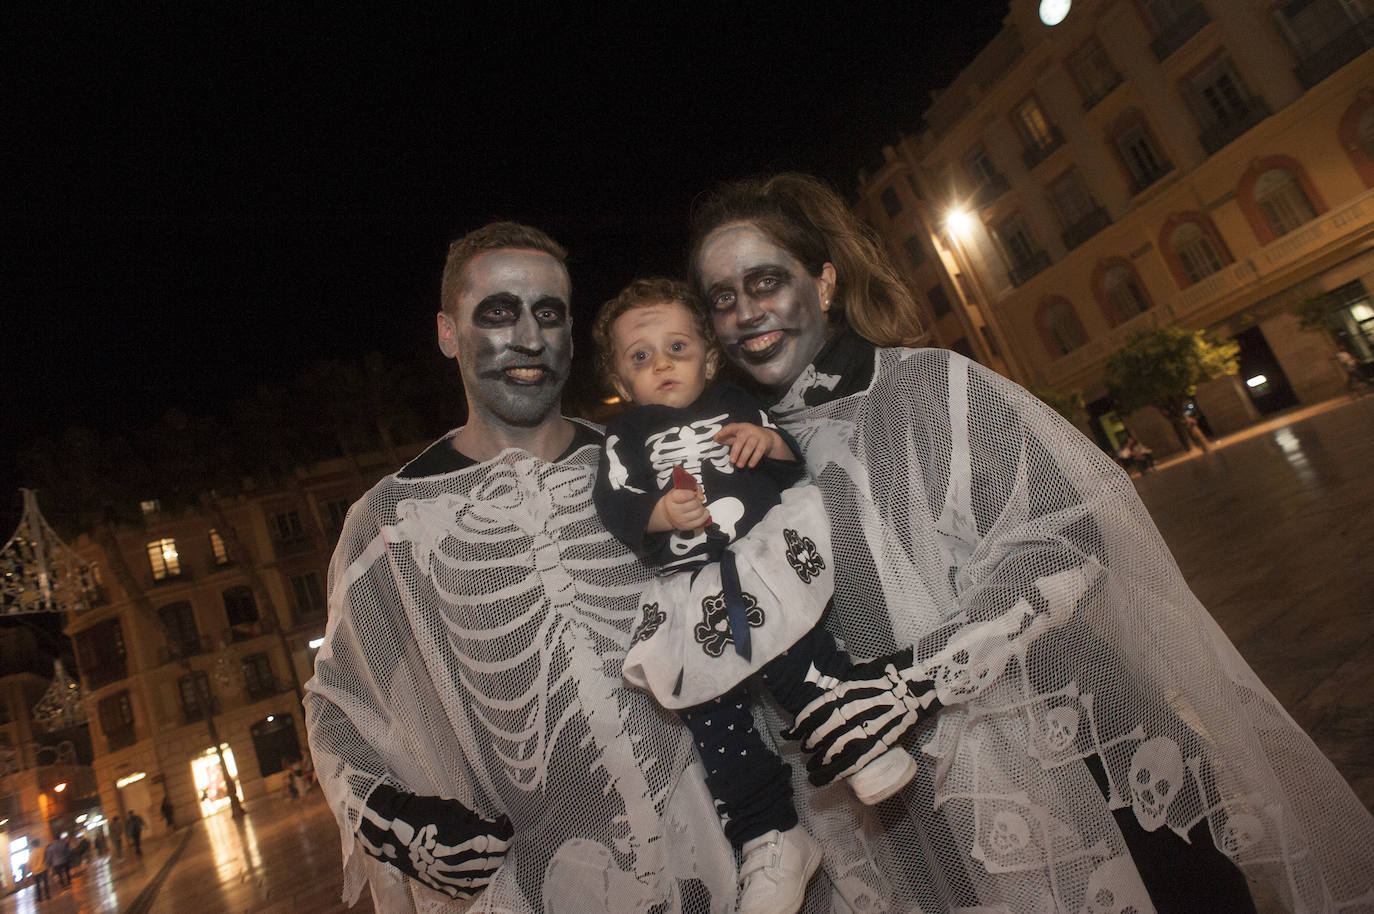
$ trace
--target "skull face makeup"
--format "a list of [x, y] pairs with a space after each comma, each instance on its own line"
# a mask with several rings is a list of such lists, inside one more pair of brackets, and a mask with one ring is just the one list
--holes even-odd
[[444, 354], [459, 361], [471, 417], [496, 428], [528, 428], [557, 418], [557, 406], [570, 369], [572, 347], [569, 309], [570, 282], [566, 269], [551, 256], [537, 250], [497, 249], [474, 257], [465, 269], [453, 310], [440, 312], [437, 318], [440, 347]]

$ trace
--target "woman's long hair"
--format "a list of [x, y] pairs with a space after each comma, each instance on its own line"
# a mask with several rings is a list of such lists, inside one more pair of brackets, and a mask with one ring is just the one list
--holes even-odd
[[695, 202], [691, 220], [691, 270], [699, 278], [699, 254], [706, 237], [719, 227], [740, 221], [752, 224], [801, 263], [811, 276], [818, 277], [827, 261], [835, 267], [837, 281], [830, 312], [834, 320], [842, 316], [857, 333], [877, 346], [911, 346], [920, 343], [925, 334], [918, 308], [878, 240], [851, 213], [841, 197], [821, 181], [803, 174], [781, 173], [770, 177], [747, 179], [724, 185]]

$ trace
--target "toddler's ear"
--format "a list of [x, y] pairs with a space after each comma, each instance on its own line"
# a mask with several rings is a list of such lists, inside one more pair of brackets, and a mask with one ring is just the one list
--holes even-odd
[[713, 380], [718, 370], [720, 354], [717, 349], [711, 348], [706, 355], [704, 376], [708, 382]]
[[618, 374], [612, 373], [610, 379], [612, 386], [623, 402], [631, 405], [634, 401], [629, 389], [621, 380]]

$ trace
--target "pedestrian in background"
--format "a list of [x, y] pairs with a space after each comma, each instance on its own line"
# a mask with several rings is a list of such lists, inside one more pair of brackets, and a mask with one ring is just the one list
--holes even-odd
[[50, 843], [44, 852], [44, 859], [47, 865], [53, 871], [61, 888], [67, 888], [70, 884], [69, 862], [70, 856], [70, 850], [64, 834]]
[[174, 809], [169, 797], [165, 794], [160, 807], [160, 812], [166, 823], [169, 831], [175, 830]]
[[123, 824], [120, 816], [116, 815], [109, 820], [109, 834], [114, 848], [116, 859], [122, 859], [123, 847]]
[[41, 841], [36, 838], [31, 841], [30, 852], [30, 869], [33, 876], [36, 890], [36, 900], [41, 901], [52, 896], [48, 880], [48, 867]]
[[94, 847], [97, 856], [103, 856], [107, 854], [109, 849], [108, 842], [103, 828], [97, 828], [95, 832]]
[[134, 810], [129, 809], [127, 815], [125, 831], [130, 840], [136, 855], [141, 856], [141, 835], [145, 827], [145, 822]]

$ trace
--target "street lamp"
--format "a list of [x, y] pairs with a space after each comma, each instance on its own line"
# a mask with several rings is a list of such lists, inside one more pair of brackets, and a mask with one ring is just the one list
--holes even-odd
[[[966, 239], [970, 238], [979, 224], [976, 215], [962, 205], [955, 205], [946, 211], [944, 222], [955, 264], [963, 274], [967, 276], [979, 298], [978, 307], [984, 321], [988, 323], [1000, 341], [1001, 355], [1014, 377], [1019, 376], [1024, 381], [1027, 377], [1025, 370], [1017, 354], [1013, 341], [1005, 331], [991, 299], [982, 282], [966, 246]], [[959, 289], [960, 294], [967, 296], [965, 290]]]

